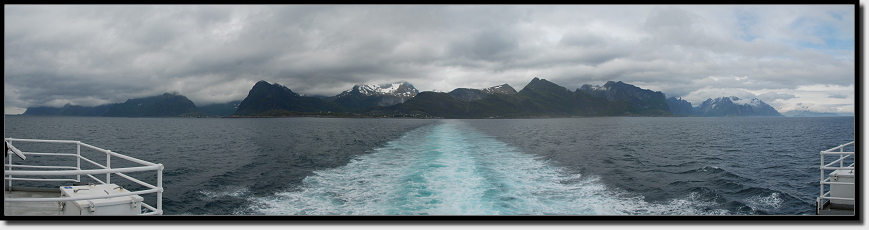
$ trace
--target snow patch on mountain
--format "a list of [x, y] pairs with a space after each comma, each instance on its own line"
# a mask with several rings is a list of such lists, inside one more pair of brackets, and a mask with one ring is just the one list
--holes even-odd
[[599, 85], [594, 85], [586, 84], [582, 86], [581, 90], [583, 90], [587, 92], [598, 91], [605, 91], [609, 89], [607, 87], [603, 87]]
[[733, 103], [736, 104], [748, 105], [757, 108], [766, 105], [768, 105], [767, 104], [756, 98], [753, 98], [749, 100], [743, 100], [737, 97], [733, 96], [730, 97], [730, 98]]
[[[397, 83], [382, 84], [378, 85], [376, 84], [358, 85], [355, 87], [362, 94], [368, 96], [381, 95], [385, 95], [394, 96], [402, 98], [411, 98], [420, 92], [410, 84], [406, 82], [395, 82]], [[348, 90], [348, 92], [353, 90]]]
[[722, 97], [714, 99], [708, 99], [699, 106], [695, 108], [694, 115], [703, 116], [782, 116], [776, 109], [760, 100], [760, 99], [755, 98], [748, 100], [744, 100], [734, 96], [727, 97]]
[[487, 88], [481, 89], [479, 90], [482, 92], [488, 94], [502, 93], [503, 94], [514, 94], [516, 93], [515, 89], [510, 86], [507, 84], [504, 84], [500, 85]]

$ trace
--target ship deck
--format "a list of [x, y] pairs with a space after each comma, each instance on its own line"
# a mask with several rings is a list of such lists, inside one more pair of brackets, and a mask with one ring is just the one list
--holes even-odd
[[[4, 202], [4, 215], [9, 216], [46, 216], [61, 215], [61, 207], [58, 202], [53, 201], [51, 202]], [[4, 190], [4, 199], [9, 198], [54, 198], [61, 197], [61, 193], [59, 189], [39, 188], [31, 188], [13, 187], [12, 191]]]
[[854, 215], [855, 208], [854, 205], [832, 204], [829, 201], [824, 203], [823, 207], [816, 211], [818, 215]]

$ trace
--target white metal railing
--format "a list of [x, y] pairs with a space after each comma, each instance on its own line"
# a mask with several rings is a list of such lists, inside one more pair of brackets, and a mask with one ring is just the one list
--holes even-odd
[[[833, 185], [855, 185], [855, 182], [833, 182], [829, 176], [830, 172], [833, 172], [837, 170], [855, 170], [855, 164], [854, 157], [856, 148], [855, 141], [847, 143], [824, 151], [820, 151], [820, 196], [817, 198], [818, 210], [821, 210], [826, 202], [834, 200], [841, 201], [854, 201], [854, 197], [835, 197], [831, 195]], [[835, 161], [827, 162], [826, 156], [836, 156]], [[844, 150], [850, 146], [855, 150], [849, 151]], [[853, 163], [848, 164], [846, 163], [850, 161]]]
[[[156, 193], [156, 207], [150, 206], [142, 201], [141, 205], [151, 211], [140, 215], [162, 215], [162, 195], [163, 191], [162, 182], [162, 172], [164, 168], [162, 164], [157, 164], [134, 158], [97, 147], [78, 141], [5, 138], [8, 143], [17, 142], [63, 143], [76, 145], [75, 153], [53, 153], [21, 152], [25, 155], [60, 156], [76, 157], [76, 166], [14, 165], [13, 156], [9, 156], [4, 168], [4, 178], [11, 190], [13, 181], [58, 181], [81, 182], [81, 176], [84, 175], [101, 184], [110, 184], [113, 174], [119, 176], [135, 183], [150, 188], [145, 190], [107, 195], [80, 197], [36, 198], [6, 198], [3, 202], [47, 202], [81, 200], [109, 198], [115, 197]], [[152, 185], [124, 174], [130, 172], [141, 172], [143, 171], [156, 171], [157, 176], [156, 185]], [[105, 165], [100, 164], [81, 155], [82, 146], [107, 154]], [[111, 168], [111, 160], [113, 156], [145, 166], [136, 167]], [[29, 178], [23, 176], [72, 176], [76, 178], [62, 179]], [[82, 160], [102, 169], [82, 170], [81, 164]], [[13, 168], [40, 169], [31, 171], [19, 170], [13, 170]], [[105, 174], [105, 181], [98, 179], [101, 174]]]

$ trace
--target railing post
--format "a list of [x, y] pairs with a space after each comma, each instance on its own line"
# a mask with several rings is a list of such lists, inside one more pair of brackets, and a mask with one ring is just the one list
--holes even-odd
[[[4, 174], [4, 177], [9, 178], [8, 181], [8, 188], [11, 193], [12, 182], [11, 177], [12, 176], [5, 176]], [[12, 158], [14, 157], [9, 156], [8, 159], [9, 164], [8, 168], [5, 168], [5, 170], [12, 170]], [[11, 141], [9, 141], [10, 146], [11, 145]]]
[[[821, 155], [820, 158], [820, 178], [819, 182], [820, 188], [819, 198], [820, 198], [819, 202], [823, 202], [824, 186], [823, 182], [825, 179], [825, 171], [823, 167], [824, 167], [825, 163], [823, 151], [821, 151], [820, 154]], [[819, 203], [818, 205], [823, 205], [823, 203]]]
[[[106, 150], [106, 167], [109, 169], [111, 169], [111, 160], [110, 162], [111, 157], [110, 150]], [[111, 183], [110, 179], [111, 173], [107, 173], [106, 176], [106, 184], [110, 184]]]
[[[80, 155], [81, 149], [81, 143], [79, 140], [76, 144], [76, 168], [77, 170], [81, 170], [81, 153]], [[76, 178], [78, 182], [81, 182], [81, 175], [77, 175]]]
[[[839, 157], [842, 158], [846, 155], [843, 154], [844, 148], [844, 146], [838, 150], [841, 150], [839, 151], [840, 153]], [[839, 168], [844, 167], [844, 162], [845, 160], [843, 159], [839, 162], [840, 164]]]
[[160, 166], [157, 171], [157, 186], [155, 186], [159, 189], [157, 193], [157, 205], [156, 209], [157, 209], [159, 213], [157, 214], [162, 215], [163, 211], [162, 210], [162, 195], [163, 191], [162, 182], [162, 172], [164, 167], [161, 163]]

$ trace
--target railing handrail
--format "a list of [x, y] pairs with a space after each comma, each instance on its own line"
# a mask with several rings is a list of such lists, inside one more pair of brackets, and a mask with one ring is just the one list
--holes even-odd
[[66, 140], [56, 140], [36, 139], [30, 139], [10, 138], [4, 138], [5, 140], [10, 141], [15, 141], [32, 142], [36, 142], [55, 143], [80, 143], [80, 141]]
[[153, 163], [149, 162], [139, 159], [131, 157], [117, 153], [111, 151], [78, 141], [66, 140], [55, 140], [33, 139], [6, 138], [3, 139], [10, 141], [38, 142], [53, 143], [65, 143], [76, 144], [94, 149], [95, 150], [103, 152], [118, 157], [137, 163], [145, 165], [156, 165]]
[[[3, 201], [10, 202], [43, 202], [99, 199], [153, 193], [157, 195], [156, 208], [150, 206], [144, 203], [142, 205], [153, 212], [142, 213], [141, 215], [162, 215], [162, 194], [163, 190], [162, 183], [162, 173], [164, 166], [114, 152], [78, 141], [66, 140], [24, 139], [16, 138], [3, 138], [8, 142], [18, 141], [23, 142], [57, 143], [68, 144], [76, 144], [76, 153], [72, 154], [62, 153], [45, 153], [21, 152], [25, 155], [75, 156], [77, 158], [76, 162], [76, 166], [51, 166], [29, 165], [18, 165], [12, 164], [12, 158], [10, 157], [7, 164], [4, 164], [4, 180], [9, 180], [9, 186], [11, 189], [13, 180], [31, 180], [56, 181], [61, 179], [43, 179], [12, 177], [13, 176], [68, 176], [75, 175], [77, 179], [62, 179], [65, 181], [70, 181], [81, 182], [81, 175], [86, 175], [101, 184], [111, 184], [111, 175], [115, 174], [150, 189], [125, 193], [78, 197], [44, 198], [7, 198]], [[152, 185], [126, 175], [122, 173], [129, 172], [141, 172], [144, 171], [157, 171], [157, 185]], [[106, 164], [102, 165], [91, 160], [81, 155], [81, 145], [106, 154]], [[143, 165], [138, 167], [111, 168], [111, 158], [113, 156]], [[81, 159], [102, 169], [93, 169], [81, 170]], [[12, 170], [13, 167], [28, 168], [38, 168], [49, 169], [40, 171], [24, 170]], [[106, 174], [105, 182], [94, 177], [93, 174]], [[57, 170], [59, 169], [74, 169], [72, 170]]]
[[131, 167], [123, 168], [107, 169], [85, 170], [71, 170], [49, 171], [33, 171], [11, 170], [6, 170], [4, 175], [20, 176], [24, 175], [41, 176], [52, 176], [75, 175], [98, 174], [115, 173], [132, 172], [149, 171], [153, 170], [162, 169], [162, 164], [151, 166]]
[[99, 151], [102, 151], [113, 156], [119, 157], [133, 162], [145, 165], [156, 165], [156, 164], [142, 160], [124, 155], [117, 153], [110, 151], [112, 150], [107, 150], [97, 147], [85, 143], [77, 142], [82, 146], [88, 147]]
[[[824, 151], [821, 151], [821, 153], [830, 152], [832, 152], [836, 150], [842, 150], [847, 146], [855, 144], [856, 141], [854, 141], [844, 144], [838, 146]], [[852, 152], [851, 152], [849, 153], [854, 153]]]

